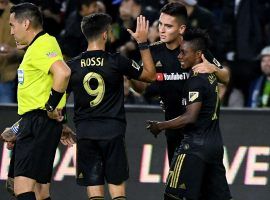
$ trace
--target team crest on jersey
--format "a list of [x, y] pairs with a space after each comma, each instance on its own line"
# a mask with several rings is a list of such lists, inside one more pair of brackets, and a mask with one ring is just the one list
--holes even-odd
[[19, 84], [23, 84], [24, 80], [24, 70], [20, 69], [18, 69], [17, 72], [18, 78], [18, 82]]
[[138, 70], [139, 72], [140, 68], [140, 65], [138, 64], [133, 60], [132, 61], [132, 67]]
[[57, 56], [57, 53], [55, 52], [50, 52], [46, 54], [49, 58], [52, 58]]
[[189, 92], [189, 102], [192, 102], [196, 100], [199, 96], [199, 92], [191, 91], [193, 92]]

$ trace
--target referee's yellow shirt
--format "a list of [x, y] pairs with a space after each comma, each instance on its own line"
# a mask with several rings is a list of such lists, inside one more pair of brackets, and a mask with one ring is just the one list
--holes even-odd
[[[55, 38], [46, 33], [37, 38], [28, 48], [20, 65], [18, 69], [18, 88], [17, 92], [18, 104], [18, 114], [21, 115], [30, 111], [38, 109], [42, 109], [45, 110], [45, 104], [49, 97], [53, 82], [53, 78], [51, 73], [49, 73], [50, 68], [54, 62], [60, 60], [64, 60], [59, 46]], [[58, 107], [62, 107], [66, 104], [66, 99], [65, 94], [59, 103]]]

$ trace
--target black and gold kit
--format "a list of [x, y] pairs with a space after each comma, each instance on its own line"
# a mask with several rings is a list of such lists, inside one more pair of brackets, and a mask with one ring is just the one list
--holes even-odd
[[192, 199], [223, 200], [227, 200], [231, 199], [231, 196], [225, 174], [225, 169], [223, 165], [223, 143], [219, 125], [219, 109], [220, 111], [217, 79], [214, 74], [191, 74], [184, 87], [183, 95], [184, 93], [183, 104], [187, 106], [197, 102], [201, 102], [201, 107], [196, 122], [188, 125], [183, 129], [184, 137], [179, 148], [177, 149], [171, 165], [169, 175], [167, 181], [166, 194], [168, 199], [172, 197]]
[[77, 183], [84, 186], [97, 185], [104, 185], [104, 177], [108, 183], [116, 184], [120, 184], [128, 178], [128, 166], [126, 154], [124, 138], [126, 127], [126, 123], [124, 105], [124, 96], [123, 75], [134, 79], [138, 79], [142, 72], [142, 67], [132, 60], [124, 57], [119, 54], [111, 54], [101, 50], [87, 51], [67, 63], [71, 69], [71, 76], [67, 92], [73, 91], [74, 95], [74, 119], [78, 141], [77, 144]]
[[[165, 120], [169, 120], [174, 118], [184, 113], [185, 108], [182, 104], [183, 87], [189, 75], [188, 71], [181, 68], [181, 65], [177, 58], [180, 52], [180, 48], [178, 47], [173, 50], [168, 49], [164, 43], [160, 42], [155, 43], [151, 44], [150, 48], [153, 59], [156, 66], [156, 82], [152, 84], [154, 84], [158, 89], [160, 97], [164, 104], [165, 108]], [[183, 137], [180, 130], [165, 130], [167, 140], [167, 144], [169, 161], [171, 162], [175, 149], [180, 145], [181, 140]]]
[[110, 54], [100, 50], [81, 53], [81, 55], [68, 62], [68, 64], [72, 72], [68, 88], [68, 92], [74, 91], [74, 110], [75, 112], [74, 121], [76, 125], [78, 138], [103, 139], [107, 139], [124, 134], [126, 123], [124, 105], [124, 101], [123, 74], [134, 79], [138, 79], [142, 72], [142, 68], [134, 61], [124, 57], [119, 54]]

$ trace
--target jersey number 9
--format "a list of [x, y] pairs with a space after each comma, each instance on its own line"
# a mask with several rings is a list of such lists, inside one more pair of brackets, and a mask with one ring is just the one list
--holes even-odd
[[[84, 77], [83, 84], [85, 89], [89, 95], [95, 97], [94, 99], [90, 101], [90, 107], [94, 107], [98, 105], [102, 100], [104, 96], [105, 90], [105, 84], [104, 80], [101, 75], [98, 74], [94, 72], [90, 72]], [[96, 89], [92, 89], [90, 83], [91, 79], [95, 79], [98, 83], [98, 87], [97, 85]]]

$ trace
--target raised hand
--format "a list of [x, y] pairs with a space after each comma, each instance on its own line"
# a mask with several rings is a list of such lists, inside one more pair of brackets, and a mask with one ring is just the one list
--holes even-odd
[[149, 27], [149, 22], [144, 16], [140, 15], [141, 16], [137, 17], [137, 23], [136, 30], [134, 33], [132, 30], [128, 29], [127, 30], [131, 35], [137, 42], [138, 43], [142, 43], [147, 42], [147, 39]]

